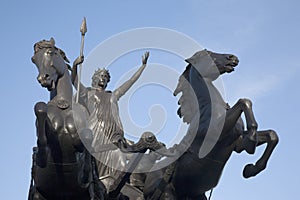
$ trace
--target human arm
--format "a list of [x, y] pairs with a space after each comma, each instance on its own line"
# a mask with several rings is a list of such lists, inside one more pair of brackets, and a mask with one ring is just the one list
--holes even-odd
[[75, 61], [74, 60], [72, 68], [71, 79], [72, 83], [75, 87], [77, 90], [77, 74], [78, 76], [77, 67], [78, 65], [83, 63], [84, 59], [84, 57], [82, 56], [78, 56], [80, 57], [77, 57]]
[[72, 83], [79, 94], [79, 102], [81, 102], [81, 104], [84, 104], [84, 101], [86, 104], [87, 93], [88, 91], [86, 87], [80, 82], [79, 86], [79, 90], [78, 87], [78, 77], [77, 66], [83, 62], [84, 61], [84, 57], [82, 56], [80, 56], [76, 58], [76, 59], [73, 63], [71, 75], [71, 79]]
[[139, 78], [144, 70], [146, 66], [149, 55], [149, 52], [147, 51], [142, 58], [142, 65], [134, 74], [131, 78], [124, 83], [118, 88], [113, 92], [117, 100], [119, 100], [130, 88]]
[[[78, 56], [80, 57], [77, 57], [75, 61], [74, 60], [71, 74], [71, 79], [72, 83], [77, 91], [78, 91], [78, 81], [77, 83], [78, 79], [78, 72], [77, 67], [78, 65], [83, 63], [84, 59], [84, 57], [82, 56]], [[81, 83], [80, 84], [80, 93], [85, 91], [86, 90], [85, 86]]]

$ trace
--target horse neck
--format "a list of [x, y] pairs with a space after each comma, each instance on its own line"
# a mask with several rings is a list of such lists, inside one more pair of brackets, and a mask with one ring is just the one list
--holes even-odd
[[200, 109], [206, 106], [206, 105], [210, 105], [211, 102], [210, 93], [209, 87], [211, 86], [208, 79], [202, 77], [197, 70], [193, 67], [191, 69], [189, 82], [196, 96], [199, 108]]
[[60, 100], [62, 99], [67, 101], [70, 102], [72, 101], [72, 84], [70, 75], [67, 69], [66, 69], [62, 77], [59, 78], [57, 82], [56, 89], [52, 91], [51, 90], [50, 96], [50, 100]]
[[209, 90], [211, 101], [215, 104], [217, 104], [226, 105], [226, 104], [222, 96], [211, 80], [210, 80], [206, 82], [208, 90]]
[[200, 149], [202, 145], [207, 134], [214, 139], [216, 134], [215, 130], [219, 131], [219, 120], [224, 118], [219, 118], [226, 115], [226, 110], [227, 104], [226, 104], [217, 88], [214, 85], [211, 79], [200, 76], [197, 76], [191, 83], [197, 97], [199, 109], [198, 115], [194, 117], [194, 119], [191, 124], [191, 130], [189, 131], [190, 137], [194, 138], [189, 147], [189, 151], [196, 153], [198, 155]]
[[[207, 105], [215, 104], [219, 104], [223, 106], [226, 106], [226, 104], [217, 88], [214, 85], [211, 79], [204, 77], [202, 77], [199, 73], [198, 75], [193, 77], [190, 82], [191, 85], [194, 91], [198, 101], [199, 107], [202, 108]], [[192, 69], [195, 70], [194, 73], [196, 70], [196, 69]]]

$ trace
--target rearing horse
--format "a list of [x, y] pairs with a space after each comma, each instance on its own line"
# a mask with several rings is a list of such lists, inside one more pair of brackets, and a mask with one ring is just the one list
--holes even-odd
[[29, 194], [29, 200], [48, 200], [67, 199], [78, 200], [103, 199], [106, 192], [104, 187], [98, 179], [97, 169], [93, 159], [83, 145], [79, 137], [79, 133], [88, 140], [92, 137], [90, 130], [86, 128], [86, 119], [74, 111], [72, 104], [72, 87], [71, 78], [68, 71], [68, 60], [63, 51], [55, 46], [55, 42], [52, 37], [49, 42], [45, 40], [38, 42], [34, 45], [34, 54], [31, 61], [36, 65], [39, 73], [37, 79], [41, 86], [47, 88], [50, 93], [50, 100], [47, 104], [43, 102], [38, 102], [34, 109], [36, 117], [37, 139], [37, 147], [34, 148], [32, 174], [33, 178]]
[[[261, 157], [255, 164], [249, 164], [245, 166], [243, 173], [244, 178], [248, 178], [256, 175], [265, 169], [271, 154], [278, 142], [278, 136], [273, 130], [257, 131], [257, 124], [253, 114], [251, 101], [247, 99], [241, 99], [232, 107], [226, 104], [219, 92], [212, 82], [217, 79], [220, 75], [234, 71], [234, 67], [238, 65], [238, 59], [235, 55], [214, 53], [206, 50], [202, 50], [194, 54], [191, 58], [187, 59], [188, 65], [182, 75], [180, 76], [178, 85], [174, 92], [174, 96], [182, 92], [179, 103], [178, 115], [184, 119], [182, 120], [190, 125], [187, 134], [180, 144], [173, 148], [180, 155], [177, 161], [164, 169], [149, 173], [146, 180], [144, 194], [146, 199], [174, 199], [182, 200], [186, 199], [207, 200], [205, 192], [210, 190], [216, 186], [221, 176], [222, 170], [234, 150], [239, 153], [245, 150], [252, 155], [254, 153], [256, 146], [267, 143], [266, 149]], [[247, 128], [245, 131], [241, 115], [244, 112]]]

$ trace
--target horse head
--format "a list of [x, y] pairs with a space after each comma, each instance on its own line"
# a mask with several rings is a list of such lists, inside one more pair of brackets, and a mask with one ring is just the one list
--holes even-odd
[[238, 58], [234, 55], [230, 54], [221, 54], [209, 51], [205, 49], [206, 50], [199, 51], [194, 54], [191, 58], [186, 59], [186, 63], [187, 62], [196, 68], [203, 78], [208, 78], [212, 80], [214, 80], [218, 78], [220, 74], [228, 73], [232, 72], [239, 62]]
[[40, 83], [42, 87], [46, 87], [49, 91], [55, 90], [58, 79], [64, 75], [67, 66], [65, 62], [69, 62], [65, 55], [65, 53], [60, 49], [56, 47], [55, 46], [55, 42], [53, 38], [51, 38], [50, 41], [45, 40], [35, 43], [34, 48], [34, 54], [31, 59], [33, 63], [37, 66], [39, 73], [37, 79], [39, 83]]

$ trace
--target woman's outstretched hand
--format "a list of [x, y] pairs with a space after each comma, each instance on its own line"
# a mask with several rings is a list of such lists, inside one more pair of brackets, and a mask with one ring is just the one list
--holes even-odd
[[147, 62], [149, 55], [149, 51], [146, 51], [142, 58], [142, 64], [145, 65], [147, 64]]

